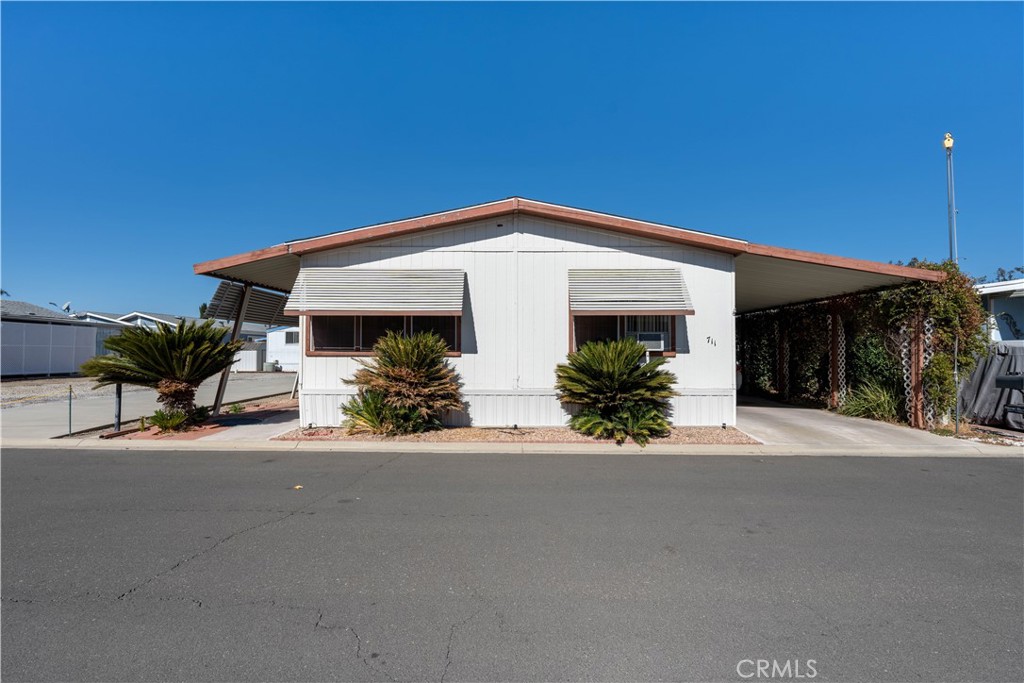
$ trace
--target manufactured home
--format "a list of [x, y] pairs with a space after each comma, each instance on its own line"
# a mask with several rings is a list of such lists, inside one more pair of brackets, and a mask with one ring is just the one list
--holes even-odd
[[[521, 198], [515, 198], [288, 242], [260, 250], [196, 264], [194, 272], [221, 279], [225, 297], [232, 286], [267, 298], [276, 291], [281, 296], [280, 314], [299, 317], [297, 336], [301, 423], [338, 426], [343, 418], [339, 408], [355, 391], [346, 383], [386, 329], [410, 333], [431, 329], [448, 341], [450, 361], [464, 380], [465, 412], [448, 416], [451, 424], [545, 426], [566, 424], [568, 414], [553, 390], [555, 368], [573, 350], [592, 339], [635, 337], [647, 346], [651, 356], [662, 356], [678, 380], [671, 418], [676, 425], [733, 425], [736, 412], [736, 315], [899, 284], [914, 279], [935, 280], [942, 276], [932, 271], [755, 244], [743, 240]], [[235, 294], [242, 320], [248, 295]]]

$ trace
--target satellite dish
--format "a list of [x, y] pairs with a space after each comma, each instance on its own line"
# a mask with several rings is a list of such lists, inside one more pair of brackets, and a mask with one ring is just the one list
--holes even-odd
[[60, 309], [66, 313], [70, 313], [71, 307], [71, 301], [66, 301]]

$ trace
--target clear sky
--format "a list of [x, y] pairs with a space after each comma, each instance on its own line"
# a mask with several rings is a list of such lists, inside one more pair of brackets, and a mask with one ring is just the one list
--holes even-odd
[[954, 132], [960, 255], [963, 269], [977, 276], [1024, 263], [1024, 12], [1020, 3], [798, 4], [480, 4], [6, 3], [2, 11], [2, 286], [15, 299], [115, 312], [136, 309], [194, 315], [217, 281], [191, 274], [193, 263], [307, 236], [518, 195], [784, 246], [877, 260], [942, 259], [948, 254], [943, 133]]

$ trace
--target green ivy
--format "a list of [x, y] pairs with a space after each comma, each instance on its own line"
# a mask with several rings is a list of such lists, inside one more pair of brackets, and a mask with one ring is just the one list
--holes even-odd
[[827, 330], [827, 315], [833, 310], [838, 311], [843, 321], [847, 355], [846, 372], [847, 384], [851, 391], [866, 385], [876, 386], [892, 392], [903, 403], [903, 374], [900, 353], [899, 328], [908, 320], [931, 317], [935, 324], [932, 341], [933, 358], [925, 369], [923, 378], [928, 398], [939, 414], [950, 412], [955, 404], [956, 390], [953, 379], [953, 348], [957, 341], [960, 377], [968, 376], [987, 349], [987, 341], [982, 329], [987, 317], [971, 279], [950, 262], [936, 263], [914, 259], [906, 265], [945, 272], [946, 276], [941, 282], [916, 281], [896, 287], [833, 300], [827, 303], [812, 304], [741, 316], [739, 327], [741, 345], [738, 356], [743, 363], [745, 392], [778, 397], [782, 389], [776, 386], [775, 368], [778, 356], [774, 325], [788, 333], [790, 354], [790, 399], [803, 403], [825, 404], [828, 400], [830, 339]]

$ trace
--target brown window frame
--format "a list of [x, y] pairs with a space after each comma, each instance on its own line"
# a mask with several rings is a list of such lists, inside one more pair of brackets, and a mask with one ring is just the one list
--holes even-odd
[[[624, 338], [625, 332], [625, 317], [632, 315], [667, 315], [671, 321], [669, 326], [670, 336], [668, 349], [661, 351], [650, 351], [650, 356], [672, 358], [677, 356], [676, 335], [678, 314], [656, 313], [645, 311], [633, 312], [629, 311], [621, 312], [601, 312], [597, 315], [604, 316], [613, 316], [617, 318], [618, 339]], [[575, 313], [570, 310], [569, 321], [569, 353], [577, 351], [575, 335], [575, 318], [580, 317], [594, 317], [583, 314]]]
[[[358, 314], [340, 313], [336, 314], [322, 313], [315, 315], [305, 315], [304, 327], [306, 335], [306, 342], [304, 346], [304, 355], [308, 357], [369, 357], [374, 355], [372, 349], [363, 349], [336, 351], [313, 349], [314, 341], [312, 331], [312, 318], [317, 317], [331, 317], [342, 316], [355, 318], [355, 338], [360, 340], [362, 332], [362, 320], [364, 316], [376, 315], [403, 316], [403, 333], [408, 335], [412, 325], [411, 317], [424, 317], [424, 314], [417, 313], [413, 314], [397, 312], [375, 312], [373, 313]], [[450, 316], [456, 318], [455, 331], [455, 348], [448, 351], [445, 357], [461, 357], [462, 329], [462, 316]]]

